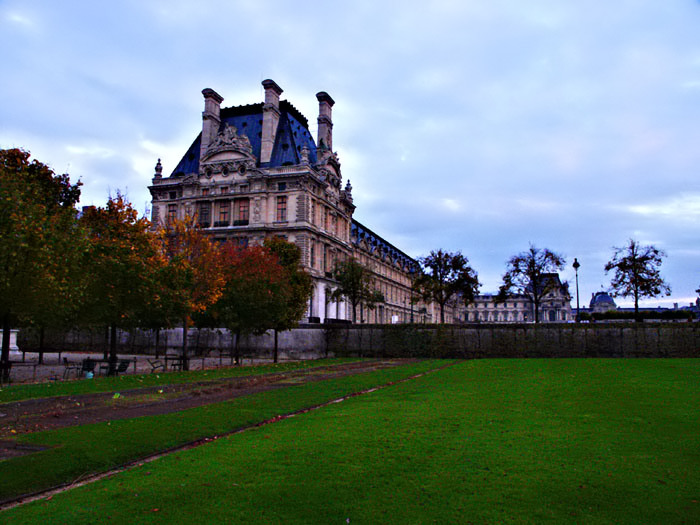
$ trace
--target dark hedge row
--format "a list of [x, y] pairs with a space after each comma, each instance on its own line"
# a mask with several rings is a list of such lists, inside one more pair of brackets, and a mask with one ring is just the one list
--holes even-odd
[[509, 325], [475, 325], [455, 326], [393, 325], [373, 326], [327, 327], [327, 338], [328, 350], [338, 355], [377, 357], [454, 358], [546, 357], [700, 357], [700, 323], [614, 323], [604, 324]]
[[677, 310], [651, 311], [640, 311], [638, 316], [635, 316], [634, 312], [618, 311], [613, 310], [607, 312], [581, 313], [579, 318], [583, 321], [620, 320], [633, 320], [637, 319], [644, 320], [692, 320], [696, 315], [691, 311]]

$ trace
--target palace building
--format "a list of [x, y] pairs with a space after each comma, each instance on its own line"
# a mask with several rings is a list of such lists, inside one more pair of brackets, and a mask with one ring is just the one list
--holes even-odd
[[[474, 303], [462, 307], [465, 322], [504, 323], [529, 323], [535, 321], [534, 306], [530, 298], [522, 293], [508, 296], [504, 302], [497, 302], [497, 294], [481, 294], [476, 297]], [[562, 283], [557, 272], [543, 275], [548, 283], [548, 289], [542, 298], [539, 308], [539, 321], [543, 323], [558, 322], [570, 322], [575, 319], [570, 304], [571, 299], [567, 283]]]
[[373, 272], [377, 289], [383, 293], [385, 302], [373, 310], [358, 313], [358, 321], [383, 323], [420, 321], [431, 322], [433, 317], [423, 304], [412, 305], [410, 299], [411, 275], [419, 268], [416, 261], [353, 218], [355, 208], [350, 182], [343, 183], [338, 155], [333, 151], [332, 118], [333, 99], [323, 91], [316, 95], [319, 104], [317, 141], [311, 134], [307, 120], [289, 101], [279, 99], [283, 91], [272, 79], [261, 82], [264, 88], [264, 102], [225, 108], [220, 107], [224, 98], [211, 89], [203, 89], [204, 109], [202, 116], [202, 130], [169, 176], [162, 177], [163, 168], [159, 159], [150, 188], [152, 199], [152, 221], [157, 227], [174, 218], [196, 217], [200, 227], [219, 241], [232, 241], [242, 245], [259, 244], [268, 236], [280, 236], [300, 247], [304, 267], [313, 277], [314, 289], [304, 321], [320, 322], [351, 319], [350, 308], [343, 302], [336, 303], [326, 300], [336, 285], [331, 274], [336, 262], [353, 256]]

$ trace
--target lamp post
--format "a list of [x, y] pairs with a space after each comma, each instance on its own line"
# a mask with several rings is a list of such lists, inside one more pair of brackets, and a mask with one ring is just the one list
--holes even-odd
[[577, 323], [580, 322], [579, 301], [579, 295], [578, 274], [578, 270], [580, 266], [580, 264], [577, 260], [577, 258], [575, 258], [573, 264], [573, 268], [575, 269], [576, 289], [576, 301], [577, 309], [576, 307], [577, 312], [576, 321]]

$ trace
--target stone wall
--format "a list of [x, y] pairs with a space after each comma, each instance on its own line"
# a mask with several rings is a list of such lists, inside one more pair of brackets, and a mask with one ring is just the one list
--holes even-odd
[[[317, 328], [298, 328], [294, 330], [278, 333], [278, 355], [280, 359], [309, 359], [325, 357], [325, 330]], [[105, 329], [66, 331], [65, 332], [46, 332], [44, 336], [44, 349], [48, 351], [63, 350], [101, 353], [110, 346]], [[232, 354], [235, 340], [226, 329], [200, 329], [193, 328], [188, 331], [188, 355]], [[156, 332], [152, 330], [137, 330], [117, 332], [117, 346], [119, 354], [145, 354], [156, 355]], [[241, 356], [272, 357], [274, 346], [274, 335], [272, 331], [260, 336], [242, 336], [239, 346]], [[182, 328], [162, 330], [157, 334], [159, 355], [180, 353], [182, 348]], [[35, 330], [25, 329], [20, 332], [18, 340], [19, 350], [37, 351], [39, 346], [39, 335]]]
[[[408, 357], [480, 358], [495, 357], [700, 357], [700, 323], [678, 323], [543, 324], [443, 325], [308, 325], [278, 334], [279, 359], [307, 359], [327, 356]], [[104, 330], [84, 330], [65, 333], [46, 333], [44, 349], [101, 352], [109, 345]], [[189, 355], [230, 354], [234, 342], [226, 329], [191, 329], [188, 333]], [[118, 353], [156, 354], [156, 331], [119, 331]], [[242, 337], [239, 348], [243, 356], [271, 357], [274, 345], [273, 332], [258, 336]], [[160, 330], [158, 347], [160, 352], [178, 353], [182, 346], [182, 329]], [[19, 349], [34, 350], [38, 349], [38, 333], [23, 329], [18, 338]]]

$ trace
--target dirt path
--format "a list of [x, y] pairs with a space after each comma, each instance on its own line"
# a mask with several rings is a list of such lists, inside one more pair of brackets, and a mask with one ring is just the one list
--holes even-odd
[[[0, 405], [0, 440], [23, 434], [64, 427], [169, 413], [223, 401], [267, 390], [334, 378], [402, 365], [411, 362], [406, 360], [376, 360], [342, 364], [278, 373], [222, 379], [203, 382], [149, 387], [120, 392], [116, 397], [114, 392], [26, 400]], [[0, 459], [21, 453], [14, 446], [14, 442], [0, 442]]]

